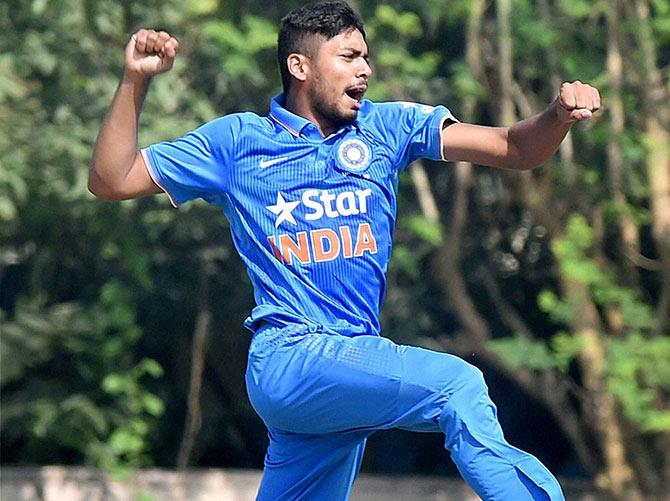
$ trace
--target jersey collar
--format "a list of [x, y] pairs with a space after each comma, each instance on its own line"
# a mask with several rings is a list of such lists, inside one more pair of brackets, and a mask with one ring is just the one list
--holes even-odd
[[[270, 117], [281, 125], [294, 135], [298, 137], [302, 137], [314, 140], [322, 141], [328, 138], [323, 137], [319, 128], [312, 122], [305, 118], [291, 112], [284, 108], [285, 101], [285, 97], [284, 93], [280, 93], [271, 99], [270, 108]], [[347, 125], [334, 132], [330, 137], [340, 134], [343, 132], [351, 130], [351, 125]]]

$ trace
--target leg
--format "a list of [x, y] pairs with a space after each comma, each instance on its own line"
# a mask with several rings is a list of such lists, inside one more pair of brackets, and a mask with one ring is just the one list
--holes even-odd
[[276, 430], [269, 430], [270, 443], [266, 457], [263, 476], [257, 497], [257, 501], [287, 501], [310, 500], [339, 501], [347, 499], [361, 463], [366, 439], [359, 433], [346, 433], [322, 435], [306, 435], [287, 433]]
[[402, 387], [399, 397], [398, 418], [393, 426], [416, 431], [442, 431], [445, 435], [445, 446], [463, 477], [478, 495], [487, 500], [505, 501], [510, 500], [565, 500], [560, 486], [551, 473], [535, 457], [512, 446], [506, 442], [497, 419], [496, 407], [490, 399], [481, 371], [459, 358], [451, 355], [413, 347], [404, 347], [402, 354], [403, 366]]
[[564, 499], [557, 481], [536, 458], [511, 446], [505, 441], [480, 371], [457, 357], [424, 349], [397, 345], [388, 339], [372, 336], [347, 337], [328, 332], [308, 333], [274, 331], [252, 342], [247, 373], [247, 385], [251, 402], [269, 427], [299, 434], [330, 434], [356, 430], [370, 433], [375, 430], [396, 427], [417, 431], [443, 431], [446, 437], [445, 445], [465, 479], [479, 495], [488, 500]]
[[344, 432], [356, 429], [372, 431], [387, 427], [395, 418], [395, 407], [389, 404], [395, 401], [400, 390], [401, 361], [389, 340], [373, 336], [348, 337], [326, 332], [311, 333], [297, 332], [293, 333], [275, 329], [257, 334], [252, 342], [246, 376], [247, 390], [252, 404], [268, 428], [299, 434], [323, 434]]
[[439, 426], [445, 435], [445, 445], [462, 475], [481, 497], [488, 500], [560, 500], [564, 499], [560, 486], [551, 473], [533, 456], [509, 445], [505, 440], [496, 416], [496, 407], [490, 399], [481, 371], [458, 359], [451, 366], [461, 366], [456, 379], [452, 381], [453, 389], [443, 407], [438, 420]]

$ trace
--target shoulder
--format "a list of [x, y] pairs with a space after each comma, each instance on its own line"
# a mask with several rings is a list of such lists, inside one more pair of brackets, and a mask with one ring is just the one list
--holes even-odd
[[401, 124], [414, 121], [429, 116], [436, 114], [449, 114], [449, 111], [443, 106], [433, 106], [421, 103], [402, 101], [374, 102], [368, 100], [364, 100], [358, 120], [360, 124], [385, 129], [389, 127], [396, 127]]
[[364, 99], [361, 103], [362, 105], [356, 121], [358, 126], [362, 129], [372, 134], [379, 133], [384, 136], [390, 124], [396, 123], [400, 119], [402, 107], [396, 102], [376, 102]]
[[240, 112], [226, 115], [219, 117], [208, 122], [199, 127], [195, 132], [199, 132], [206, 135], [210, 135], [238, 133], [246, 127], [251, 126], [268, 127], [268, 121], [266, 117], [262, 117], [252, 112]]
[[366, 122], [372, 121], [395, 115], [401, 114], [405, 108], [403, 102], [376, 102], [368, 100], [363, 100], [361, 109], [359, 115], [359, 121]]
[[450, 111], [443, 106], [433, 106], [420, 103], [402, 101], [376, 102], [364, 100], [357, 122], [362, 130], [368, 133], [382, 138], [386, 141], [391, 139], [401, 143], [415, 134], [428, 129], [439, 128], [444, 119], [452, 117]]
[[206, 144], [206, 148], [216, 151], [222, 148], [228, 149], [233, 148], [237, 145], [242, 138], [252, 136], [257, 137], [260, 135], [271, 133], [272, 127], [267, 117], [262, 117], [252, 112], [242, 112], [224, 115], [205, 123], [193, 131], [189, 134], [193, 140]]
[[363, 100], [361, 112], [363, 116], [378, 114], [384, 115], [389, 114], [409, 114], [418, 112], [423, 113], [430, 113], [438, 107], [421, 103], [408, 101], [394, 101], [376, 102], [368, 100]]

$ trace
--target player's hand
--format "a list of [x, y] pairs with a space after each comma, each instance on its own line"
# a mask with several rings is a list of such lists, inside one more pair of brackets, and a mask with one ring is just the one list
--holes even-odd
[[579, 121], [588, 120], [600, 109], [601, 103], [600, 95], [597, 89], [589, 85], [578, 81], [570, 83], [566, 82], [561, 85], [558, 96], [556, 109], [558, 118], [561, 122], [568, 123]]
[[148, 29], [141, 29], [133, 34], [125, 49], [125, 70], [128, 74], [149, 77], [169, 71], [173, 65], [177, 50], [179, 46], [179, 42], [167, 32]]

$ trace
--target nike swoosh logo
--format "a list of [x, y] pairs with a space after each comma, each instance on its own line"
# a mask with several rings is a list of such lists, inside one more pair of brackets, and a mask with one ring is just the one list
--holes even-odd
[[285, 161], [288, 160], [288, 157], [279, 157], [281, 158], [277, 158], [268, 160], [261, 160], [259, 163], [259, 167], [262, 168], [266, 168], [271, 166]]

